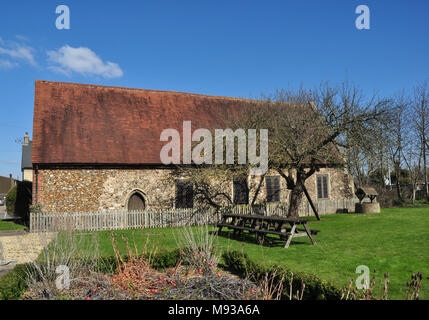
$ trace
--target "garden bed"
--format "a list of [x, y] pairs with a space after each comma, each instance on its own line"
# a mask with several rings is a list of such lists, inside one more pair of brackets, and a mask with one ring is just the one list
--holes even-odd
[[[342, 289], [346, 287], [360, 275], [355, 273], [358, 265], [367, 265], [372, 272], [375, 268], [378, 274], [376, 286], [378, 297], [383, 299], [384, 274], [389, 274], [389, 289], [387, 295], [387, 299], [405, 299], [412, 283], [417, 280], [411, 278], [413, 271], [414, 275], [423, 274], [420, 292], [420, 299], [427, 299], [429, 264], [428, 247], [429, 207], [383, 209], [380, 215], [341, 214], [326, 216], [319, 222], [310, 220], [310, 227], [322, 230], [315, 247], [306, 239], [297, 241], [287, 250], [275, 243], [261, 246], [246, 238], [234, 238], [230, 232], [214, 237], [212, 245], [217, 249], [219, 257], [219, 268], [230, 271], [258, 284], [260, 280], [245, 275], [242, 268], [237, 268], [238, 262], [237, 253], [234, 259], [227, 255], [232, 251], [247, 255], [246, 259], [255, 263], [247, 263], [247, 267], [257, 265], [258, 269], [267, 271], [274, 266], [294, 274], [294, 290], [300, 290], [300, 280], [304, 279], [306, 287], [303, 299], [338, 299]], [[115, 274], [112, 266], [117, 264], [114, 260], [114, 252], [111, 240], [112, 234], [129, 239], [130, 246], [135, 246], [136, 250], [143, 251], [144, 247], [153, 246], [158, 248], [156, 259], [150, 259], [152, 267], [161, 272], [165, 269], [174, 267], [179, 258], [177, 235], [181, 228], [156, 229], [86, 232], [75, 234], [80, 240], [76, 249], [81, 255], [93, 251], [88, 249], [88, 243], [96, 242], [101, 260], [109, 260], [109, 263], [103, 263], [102, 273]], [[116, 246], [122, 255], [126, 256], [126, 245], [122, 242]], [[402, 232], [405, 224], [412, 232]], [[283, 286], [289, 286], [287, 280]]]

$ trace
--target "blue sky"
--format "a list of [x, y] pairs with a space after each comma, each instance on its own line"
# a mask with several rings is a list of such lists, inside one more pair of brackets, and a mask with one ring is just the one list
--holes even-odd
[[[247, 0], [193, 0], [169, 1], [165, 0], [79, 1], [18, 1], [1, 1], [0, 8], [0, 175], [6, 176], [10, 173], [20, 177], [21, 146], [14, 141], [28, 131], [31, 137], [34, 100], [34, 80], [38, 79], [201, 93], [227, 96], [252, 97], [271, 92], [277, 88], [288, 88], [302, 85], [312, 87], [323, 81], [339, 82], [347, 78], [369, 93], [375, 91], [382, 95], [390, 95], [403, 88], [409, 90], [415, 85], [429, 77], [429, 0], [378, 0], [374, 1], [332, 0], [255, 1]], [[358, 30], [355, 26], [356, 6], [366, 4], [370, 10], [370, 30]], [[58, 5], [67, 5], [70, 10], [70, 30], [58, 30], [54, 24], [58, 15], [54, 12]]]

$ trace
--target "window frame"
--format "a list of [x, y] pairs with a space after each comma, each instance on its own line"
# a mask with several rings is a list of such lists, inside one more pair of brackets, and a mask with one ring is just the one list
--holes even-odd
[[[248, 181], [248, 177], [244, 176], [234, 176], [233, 179], [233, 194], [232, 192], [233, 198], [233, 204], [236, 205], [248, 205], [249, 203], [249, 192]], [[236, 186], [238, 185], [242, 186], [238, 188], [239, 192], [244, 190], [245, 195], [241, 196], [238, 196]], [[245, 188], [241, 188], [244, 184]], [[244, 202], [241, 200], [245, 198]], [[238, 181], [241, 180], [241, 183]]]
[[[176, 179], [175, 184], [176, 189], [175, 192], [175, 208], [178, 209], [192, 209], [194, 206], [194, 186], [191, 181], [190, 181], [186, 179]], [[179, 190], [180, 186], [182, 189], [182, 191], [179, 196]]]
[[[317, 174], [316, 177], [316, 187], [317, 199], [329, 199], [330, 189], [329, 180], [329, 174]], [[321, 187], [319, 191], [319, 179], [321, 179], [320, 187]], [[326, 179], [325, 181], [323, 180]]]
[[[268, 203], [276, 203], [280, 202], [281, 197], [281, 189], [280, 176], [276, 175], [272, 175], [274, 176], [265, 176], [265, 181], [266, 201]], [[277, 185], [278, 189], [276, 191], [276, 183], [273, 181], [278, 181]], [[274, 190], [270, 194], [269, 190]], [[269, 183], [267, 182], [270, 181]]]

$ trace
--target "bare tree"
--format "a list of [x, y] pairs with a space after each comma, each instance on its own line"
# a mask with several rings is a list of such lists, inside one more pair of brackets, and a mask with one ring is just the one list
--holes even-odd
[[403, 151], [405, 140], [406, 133], [409, 129], [407, 121], [407, 113], [409, 110], [410, 102], [403, 91], [397, 95], [392, 101], [391, 118], [390, 124], [388, 130], [391, 136], [391, 139], [389, 147], [391, 159], [392, 163], [393, 163], [396, 181], [396, 185], [397, 195], [399, 199], [403, 198], [400, 179], [401, 177], [401, 173], [404, 156]]
[[353, 146], [363, 142], [360, 137], [364, 136], [367, 129], [370, 124], [379, 120], [384, 113], [387, 102], [373, 96], [366, 100], [358, 88], [345, 83], [337, 87], [333, 87], [325, 83], [315, 90], [306, 90], [302, 88], [295, 91], [281, 90], [250, 105], [242, 111], [236, 123], [236, 127], [261, 129], [265, 128], [269, 130], [269, 168], [277, 171], [279, 175], [285, 179], [287, 187], [290, 191], [288, 216], [297, 218], [299, 205], [304, 194], [312, 205], [312, 201], [305, 187], [305, 181], [323, 167], [345, 167], [344, 156], [340, 150], [350, 148], [352, 139]]
[[170, 175], [166, 177], [166, 183], [170, 183], [171, 179], [182, 179], [191, 185], [192, 187], [194, 206], [202, 209], [211, 208], [219, 209], [223, 206], [230, 206], [234, 204], [233, 199], [229, 191], [230, 189], [229, 185], [231, 178], [237, 175], [247, 175], [248, 170], [244, 168], [224, 165], [215, 164], [208, 166], [198, 165], [200, 166], [179, 165], [175, 166]]
[[383, 117], [379, 117], [379, 121], [374, 121], [366, 124], [365, 130], [362, 130], [359, 135], [347, 134], [345, 139], [347, 143], [348, 147], [345, 151], [345, 155], [348, 172], [352, 174], [355, 179], [355, 185], [361, 186], [371, 184], [371, 175], [380, 175], [380, 187], [384, 187], [385, 183], [384, 179], [388, 172], [389, 164], [388, 147], [390, 144], [390, 137], [388, 133], [390, 115], [386, 111]]
[[416, 199], [417, 185], [419, 181], [423, 176], [421, 163], [422, 157], [422, 149], [417, 141], [413, 139], [407, 141], [407, 144], [405, 148], [404, 155], [404, 161], [407, 167], [409, 174], [410, 179], [411, 191], [410, 199], [413, 203]]
[[[344, 168], [346, 163], [343, 151], [353, 146], [360, 147], [368, 143], [368, 129], [384, 115], [387, 102], [378, 98], [374, 95], [367, 99], [358, 88], [347, 83], [334, 87], [326, 83], [313, 90], [301, 89], [295, 90], [279, 90], [272, 94], [256, 100], [247, 100], [230, 115], [226, 121], [232, 130], [243, 129], [247, 133], [247, 129], [256, 129], [256, 133], [263, 129], [268, 129], [268, 146], [269, 154], [268, 169], [277, 172], [284, 180], [290, 192], [288, 217], [298, 217], [298, 209], [304, 195], [317, 213], [305, 185], [306, 180], [322, 168]], [[230, 181], [234, 175], [249, 175], [250, 163], [242, 165], [219, 165], [201, 166], [179, 165], [172, 174], [177, 178], [186, 176], [195, 186], [195, 197], [200, 202], [215, 208], [227, 204], [233, 204], [228, 187], [220, 181]], [[260, 190], [264, 176], [251, 180], [257, 182], [248, 187], [253, 198], [250, 202], [254, 204]]]
[[428, 81], [426, 81], [414, 88], [413, 111], [414, 117], [414, 125], [420, 145], [422, 158], [423, 158], [423, 170], [424, 188], [425, 196], [429, 201], [429, 188], [428, 184], [427, 161], [427, 151], [429, 148], [429, 141], [428, 137], [429, 125], [429, 85]]

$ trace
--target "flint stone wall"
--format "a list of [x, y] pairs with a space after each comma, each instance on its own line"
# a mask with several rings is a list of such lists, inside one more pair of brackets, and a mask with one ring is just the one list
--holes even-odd
[[[145, 198], [146, 208], [150, 209], [173, 208], [175, 201], [176, 184], [170, 175], [171, 169], [103, 169], [99, 168], [77, 169], [38, 169], [38, 202], [42, 204], [44, 212], [86, 212], [115, 210], [127, 208], [127, 201], [132, 193], [138, 190]], [[305, 182], [313, 201], [317, 202], [317, 193], [316, 174], [328, 174], [328, 188], [329, 200], [344, 199], [352, 198], [354, 194], [353, 181], [342, 169], [321, 169], [321, 171], [315, 174]], [[281, 202], [287, 203], [290, 191], [286, 189], [286, 183], [280, 176], [280, 185], [281, 189], [280, 198]], [[266, 195], [265, 182], [263, 183], [259, 194], [256, 203], [265, 203]], [[249, 177], [250, 202], [252, 198], [252, 190], [259, 181], [257, 177]], [[232, 180], [219, 182], [226, 186], [225, 190], [232, 196], [233, 184]], [[268, 175], [277, 175], [274, 171]]]

